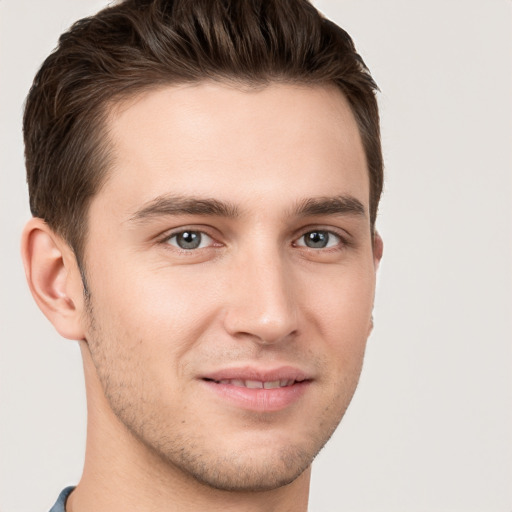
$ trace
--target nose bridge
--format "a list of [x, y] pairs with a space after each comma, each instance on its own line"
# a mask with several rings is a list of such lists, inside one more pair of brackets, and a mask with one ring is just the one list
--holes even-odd
[[236, 269], [232, 274], [232, 294], [226, 317], [226, 328], [233, 335], [249, 335], [264, 343], [275, 343], [288, 337], [297, 330], [297, 321], [296, 306], [293, 295], [291, 269], [285, 258], [277, 248], [261, 248], [249, 251], [239, 257], [234, 268]]

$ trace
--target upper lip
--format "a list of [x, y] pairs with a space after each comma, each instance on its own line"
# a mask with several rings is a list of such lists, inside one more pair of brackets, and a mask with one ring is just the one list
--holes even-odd
[[263, 368], [252, 366], [245, 366], [243, 367], [233, 367], [216, 370], [201, 375], [201, 378], [215, 381], [234, 380], [247, 380], [264, 382], [285, 381], [283, 380], [294, 381], [298, 381], [311, 380], [311, 376], [301, 369], [291, 366], [281, 366], [273, 368]]

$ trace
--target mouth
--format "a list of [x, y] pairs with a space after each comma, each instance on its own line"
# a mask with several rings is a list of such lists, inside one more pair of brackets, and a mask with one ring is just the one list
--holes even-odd
[[312, 383], [312, 379], [302, 371], [291, 367], [284, 367], [273, 370], [261, 370], [250, 368], [226, 369], [205, 376], [200, 379], [204, 384], [206, 388], [225, 404], [247, 410], [258, 412], [273, 412], [285, 409], [300, 401]]
[[229, 385], [237, 387], [252, 389], [274, 389], [288, 387], [292, 386], [298, 383], [303, 382], [308, 379], [295, 380], [297, 379], [286, 379], [267, 381], [254, 380], [232, 379], [225, 379], [219, 380], [204, 378], [205, 381], [225, 385]]

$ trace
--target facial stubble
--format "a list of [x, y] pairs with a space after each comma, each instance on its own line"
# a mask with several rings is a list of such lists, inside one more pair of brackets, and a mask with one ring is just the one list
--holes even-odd
[[[316, 456], [334, 433], [350, 402], [359, 377], [360, 365], [355, 379], [343, 380], [332, 403], [326, 406], [318, 418], [307, 417], [302, 420], [312, 422], [313, 427], [309, 435], [299, 442], [290, 442], [269, 453], [260, 454], [255, 443], [254, 450], [216, 450], [208, 438], [212, 428], [200, 418], [195, 419], [203, 424], [203, 429], [172, 428], [173, 418], [155, 401], [151, 391], [155, 387], [146, 374], [144, 366], [128, 349], [121, 350], [123, 337], [116, 336], [115, 330], [104, 329], [100, 320], [96, 317], [93, 296], [89, 289], [85, 297], [85, 311], [88, 330], [86, 344], [105, 398], [111, 410], [130, 439], [144, 448], [149, 457], [159, 462], [158, 466], [169, 470], [168, 472], [217, 490], [235, 492], [260, 492], [274, 490], [292, 483], [308, 469]], [[261, 421], [248, 412], [247, 419], [248, 423]], [[136, 383], [132, 377], [138, 374]]]

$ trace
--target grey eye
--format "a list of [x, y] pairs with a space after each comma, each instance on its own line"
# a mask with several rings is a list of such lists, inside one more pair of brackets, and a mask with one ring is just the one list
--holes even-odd
[[316, 231], [311, 231], [301, 236], [296, 245], [316, 249], [320, 249], [332, 247], [340, 243], [341, 240], [339, 236], [331, 232], [323, 230], [314, 230]]
[[210, 244], [213, 240], [207, 235], [199, 231], [186, 230], [169, 237], [168, 243], [177, 247], [184, 250], [191, 250], [195, 249], [202, 248]]

